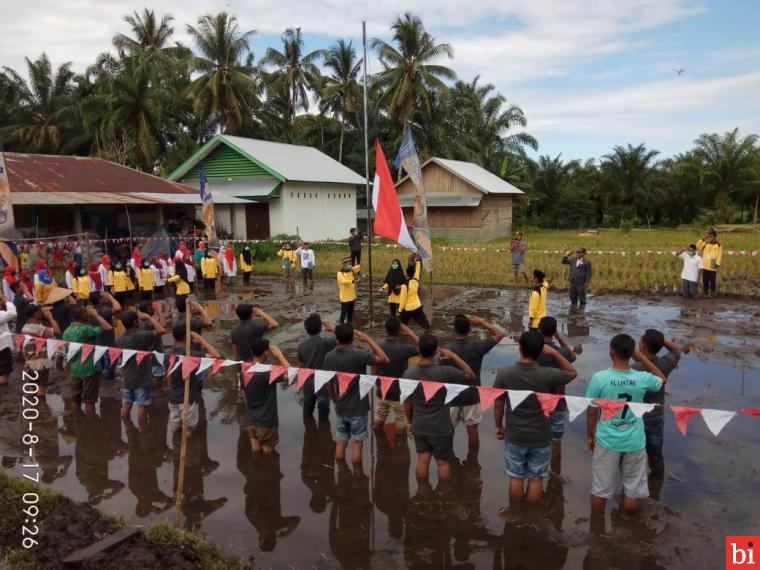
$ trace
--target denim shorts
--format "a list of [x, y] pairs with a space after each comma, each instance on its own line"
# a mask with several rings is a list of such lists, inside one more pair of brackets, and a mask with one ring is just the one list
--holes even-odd
[[149, 387], [145, 387], [141, 388], [138, 388], [134, 390], [122, 389], [122, 403], [129, 404], [133, 403], [142, 406], [147, 406], [152, 403], [151, 396], [151, 392]]
[[567, 421], [569, 413], [567, 410], [553, 412], [550, 416], [552, 439], [554, 441], [560, 441], [563, 437], [565, 429], [565, 422]]
[[339, 441], [364, 441], [368, 436], [368, 416], [365, 414], [361, 416], [336, 416], [336, 432], [335, 439]]
[[551, 446], [535, 448], [525, 447], [505, 441], [506, 474], [511, 477], [520, 478], [547, 477], [551, 458]]

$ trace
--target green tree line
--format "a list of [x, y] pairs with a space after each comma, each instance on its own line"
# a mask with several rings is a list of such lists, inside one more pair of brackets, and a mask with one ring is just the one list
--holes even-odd
[[[3, 67], [0, 76], [0, 134], [7, 150], [38, 153], [92, 155], [165, 176], [214, 134], [221, 133], [314, 146], [360, 173], [364, 168], [362, 60], [351, 40], [339, 40], [330, 47], [307, 52], [300, 28], [289, 28], [281, 35], [281, 45], [269, 47], [258, 61], [250, 46], [256, 30], [244, 30], [235, 16], [226, 12], [204, 15], [186, 29], [192, 45], [186, 46], [174, 40], [175, 20], [147, 9], [124, 17], [126, 31], [113, 36], [113, 51], [100, 53], [84, 73], [75, 73], [68, 62], [55, 67], [45, 53], [35, 60], [27, 58], [25, 71]], [[475, 162], [527, 192], [515, 215], [522, 223], [550, 227], [614, 226], [631, 224], [672, 225], [694, 222], [704, 216], [716, 221], [733, 222], [750, 220], [760, 186], [760, 146], [756, 135], [741, 136], [738, 131], [700, 135], [690, 151], [665, 159], [643, 144], [618, 146], [598, 160], [568, 161], [559, 156], [531, 158], [527, 151], [539, 149], [537, 140], [526, 131], [527, 119], [524, 111], [479, 77], [464, 81], [446, 63], [455, 56], [452, 45], [437, 42], [417, 16], [406, 13], [391, 23], [389, 41], [374, 39], [369, 43], [381, 66], [368, 79], [369, 138], [382, 140], [389, 156], [399, 146], [404, 126], [410, 124], [422, 159], [435, 156]]]

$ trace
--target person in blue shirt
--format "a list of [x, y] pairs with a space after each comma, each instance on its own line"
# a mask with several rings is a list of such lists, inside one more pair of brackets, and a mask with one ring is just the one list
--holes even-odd
[[[603, 516], [607, 501], [617, 492], [622, 479], [623, 493], [623, 508], [632, 513], [638, 510], [640, 499], [649, 496], [648, 481], [648, 466], [644, 422], [626, 405], [611, 418], [607, 420], [600, 419], [600, 408], [593, 401], [587, 412], [587, 441], [589, 450], [593, 453], [592, 467], [591, 514]], [[667, 377], [641, 352], [637, 350], [635, 340], [627, 334], [618, 334], [611, 339], [609, 354], [613, 366], [593, 374], [586, 391], [586, 397], [639, 403], [643, 403], [645, 394], [658, 391], [667, 381]], [[631, 358], [642, 365], [646, 371], [633, 370], [630, 365]]]

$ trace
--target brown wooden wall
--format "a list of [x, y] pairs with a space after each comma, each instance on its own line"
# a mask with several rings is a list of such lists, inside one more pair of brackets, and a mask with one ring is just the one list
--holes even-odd
[[[449, 171], [434, 163], [430, 163], [422, 170], [423, 183], [427, 192], [439, 194], [476, 195], [481, 194], [480, 190], [474, 187], [464, 180], [454, 175]], [[416, 189], [412, 181], [408, 179], [396, 188], [399, 195], [408, 195], [416, 193]]]
[[[478, 207], [428, 207], [428, 216], [431, 233], [435, 236], [447, 237], [451, 239], [492, 239], [510, 235], [512, 226], [512, 207], [513, 197], [509, 195], [484, 195]], [[406, 223], [410, 226], [413, 222], [413, 208], [403, 208]]]

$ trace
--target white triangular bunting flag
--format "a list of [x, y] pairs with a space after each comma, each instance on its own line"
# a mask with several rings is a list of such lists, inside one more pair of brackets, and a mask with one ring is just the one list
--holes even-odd
[[398, 382], [400, 390], [400, 396], [399, 400], [402, 404], [406, 399], [409, 396], [413, 393], [420, 381], [415, 380], [403, 379], [398, 379]]
[[22, 343], [22, 347], [24, 347], [29, 343], [34, 341], [33, 337], [29, 335], [24, 335], [24, 338]]
[[267, 372], [271, 371], [273, 365], [269, 365], [260, 363], [256, 363], [248, 369], [247, 373], [263, 372]]
[[460, 394], [469, 387], [469, 385], [445, 383], [444, 386], [446, 390], [446, 395], [444, 403], [449, 404], [454, 398]]
[[222, 363], [222, 367], [225, 367], [234, 365], [238, 365], [242, 362], [235, 360], [227, 359]]
[[375, 384], [378, 376], [370, 375], [360, 375], [359, 380], [359, 389], [360, 399], [363, 399], [370, 391]]
[[104, 346], [99, 346], [95, 345], [93, 353], [93, 364], [94, 364], [100, 361], [108, 350], [108, 347]]
[[736, 414], [734, 411], [728, 411], [709, 409], [702, 409], [701, 414], [707, 426], [713, 434], [713, 435], [717, 437], [721, 431]]
[[136, 355], [137, 350], [133, 349], [124, 349], [122, 353], [120, 366], [118, 367], [123, 368], [132, 357]]
[[164, 365], [165, 357], [164, 353], [162, 353], [155, 351], [154, 350], [153, 355], [156, 359], [157, 362], [162, 366]]
[[52, 359], [54, 357], [56, 340], [51, 338], [46, 340], [46, 344], [47, 356]]
[[5, 332], [0, 333], [0, 338], [4, 338], [8, 337], [12, 335], [12, 333], [8, 331], [3, 331]]
[[215, 359], [206, 357], [203, 357], [198, 368], [196, 369], [195, 374], [198, 375], [202, 374], [206, 369], [210, 368], [213, 364]]
[[288, 383], [291, 384], [295, 381], [297, 377], [298, 369], [297, 367], [290, 367], [289, 366], [287, 376], [288, 374]]
[[565, 399], [569, 413], [569, 420], [573, 421], [582, 413], [587, 409], [591, 402], [590, 398], [574, 396], [567, 396], [566, 394]]
[[71, 342], [68, 344], [67, 361], [71, 361], [79, 350], [81, 349], [83, 343]]
[[169, 374], [173, 373], [181, 364], [184, 357], [180, 355], [176, 357], [174, 364], [170, 370], [169, 369]]
[[643, 403], [629, 402], [627, 405], [636, 417], [640, 418], [646, 413], [651, 412], [654, 408], [656, 404], [650, 403]]
[[335, 376], [335, 373], [330, 371], [325, 371], [317, 370], [314, 375], [314, 393], [318, 392], [323, 386]]
[[533, 393], [533, 391], [525, 390], [515, 390], [509, 389], [507, 392], [510, 402], [511, 410], [515, 410], [525, 399]]

